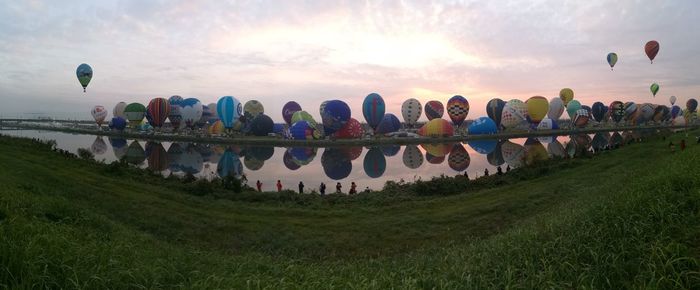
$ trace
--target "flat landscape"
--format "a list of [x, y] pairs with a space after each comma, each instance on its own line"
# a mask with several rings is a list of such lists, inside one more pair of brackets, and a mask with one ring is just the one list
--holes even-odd
[[[235, 192], [218, 183], [167, 178], [118, 163], [107, 165], [57, 152], [45, 143], [0, 136], [0, 277], [0, 288], [16, 289], [31, 288], [182, 288], [186, 289], [241, 288], [562, 288], [697, 288], [700, 284], [700, 171], [700, 146], [694, 143], [697, 131], [677, 133], [667, 138], [656, 136], [587, 158], [553, 160], [514, 170], [504, 175], [468, 180], [462, 176], [437, 178], [417, 184], [388, 184], [383, 191], [351, 196], [275, 193]], [[677, 146], [682, 138], [689, 144], [683, 151]], [[668, 142], [676, 144], [673, 152]]]

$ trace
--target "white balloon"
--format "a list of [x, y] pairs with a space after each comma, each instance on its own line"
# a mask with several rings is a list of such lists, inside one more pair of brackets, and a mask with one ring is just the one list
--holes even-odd
[[555, 97], [550, 100], [549, 105], [549, 110], [547, 114], [548, 117], [553, 120], [557, 120], [560, 118], [564, 111], [564, 105], [562, 100], [558, 97]]
[[416, 98], [411, 98], [405, 101], [404, 101], [401, 108], [401, 112], [405, 123], [409, 125], [414, 125], [420, 117], [422, 113], [422, 105]]
[[108, 114], [106, 110], [103, 106], [97, 105], [91, 110], [91, 114], [97, 124], [100, 125], [103, 123]]
[[420, 167], [423, 163], [424, 159], [423, 155], [419, 149], [414, 145], [407, 145], [404, 150], [403, 155], [403, 162], [405, 166], [411, 169], [416, 169]]
[[117, 103], [113, 110], [113, 116], [116, 117], [120, 117], [126, 120], [127, 119], [125, 114], [124, 111], [127, 105], [128, 104], [124, 102], [120, 102], [118, 103]]

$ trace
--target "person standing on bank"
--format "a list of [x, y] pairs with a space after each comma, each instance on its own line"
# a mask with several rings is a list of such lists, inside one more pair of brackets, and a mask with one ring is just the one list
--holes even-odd
[[320, 185], [319, 189], [321, 197], [322, 196], [326, 195], [325, 194], [325, 191], [326, 187], [325, 183], [322, 182]]
[[349, 193], [351, 195], [355, 194], [356, 193], [357, 193], [356, 189], [356, 185], [355, 182], [351, 182], [351, 187]]
[[301, 194], [303, 193], [304, 185], [302, 181], [300, 181], [298, 186], [299, 188], [299, 193]]
[[261, 192], [261, 190], [262, 184], [260, 180], [257, 180], [256, 185], [258, 191]]
[[279, 191], [280, 193], [282, 189], [282, 185], [280, 180], [277, 180], [277, 184], [276, 185], [278, 193]]
[[336, 193], [342, 193], [341, 188], [342, 190], [342, 186], [340, 182], [337, 182], [336, 187]]

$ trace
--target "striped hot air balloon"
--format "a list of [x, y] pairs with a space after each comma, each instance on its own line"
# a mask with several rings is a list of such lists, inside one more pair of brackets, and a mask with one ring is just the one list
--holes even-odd
[[147, 107], [147, 111], [150, 117], [149, 122], [153, 127], [158, 128], [162, 127], [166, 120], [169, 116], [171, 107], [169, 101], [164, 98], [153, 98], [149, 103]]

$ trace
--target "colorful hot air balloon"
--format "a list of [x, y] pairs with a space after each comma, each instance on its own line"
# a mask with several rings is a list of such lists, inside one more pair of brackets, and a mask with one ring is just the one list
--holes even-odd
[[283, 118], [287, 124], [287, 125], [291, 125], [293, 123], [291, 120], [292, 117], [295, 112], [300, 111], [303, 109], [301, 107], [297, 102], [291, 101], [289, 102], [288, 102], [283, 106], [282, 113]]
[[206, 125], [207, 125], [210, 118], [211, 118], [212, 114], [209, 110], [209, 109], [208, 105], [202, 105], [202, 114], [200, 118], [196, 123], [197, 127], [202, 128]]
[[683, 114], [682, 110], [679, 106], [675, 105], [671, 107], [671, 118], [674, 119], [678, 116], [682, 116]]
[[251, 101], [247, 101], [243, 107], [244, 117], [245, 115], [246, 120], [252, 120], [259, 115], [263, 113], [264, 113], [264, 108], [262, 104], [262, 103], [256, 100], [249, 100]]
[[658, 105], [654, 110], [653, 116], [652, 119], [654, 122], [659, 123], [665, 121], [670, 118], [670, 108], [664, 105]]
[[469, 112], [469, 103], [464, 97], [459, 95], [455, 95], [447, 101], [447, 112], [454, 125], [458, 127], [461, 125], [466, 118]]
[[173, 128], [173, 130], [175, 130], [179, 129], [181, 125], [182, 117], [180, 111], [180, 103], [183, 99], [181, 96], [177, 95], [173, 95], [168, 99], [170, 106], [170, 112], [168, 118]]
[[113, 109], [113, 117], [121, 117], [125, 119], [126, 115], [125, 117], [124, 111], [127, 105], [125, 102], [118, 102]]
[[568, 103], [574, 99], [574, 93], [572, 89], [568, 88], [563, 88], [565, 89], [560, 90], [559, 96], [561, 100], [562, 100], [565, 107], [568, 107]]
[[351, 111], [348, 105], [344, 102], [340, 100], [332, 100], [327, 102], [326, 101], [321, 114], [322, 122], [324, 127], [324, 131], [328, 134], [331, 134], [341, 129], [349, 120], [351, 115]]
[[495, 151], [498, 145], [498, 141], [496, 140], [473, 140], [468, 142], [468, 145], [474, 149], [477, 153], [485, 155], [492, 153]]
[[434, 119], [429, 121], [420, 128], [417, 133], [421, 136], [428, 137], [450, 137], [454, 135], [454, 129], [452, 125], [447, 121], [443, 119]]
[[169, 163], [168, 160], [168, 155], [162, 144], [159, 142], [154, 142], [150, 141], [146, 143], [145, 154], [147, 157], [148, 168], [154, 171], [163, 171], [168, 168]]
[[401, 109], [402, 116], [404, 120], [405, 124], [411, 127], [415, 126], [416, 122], [420, 117], [422, 113], [422, 105], [416, 98], [411, 98], [403, 102]]
[[402, 158], [404, 164], [407, 168], [412, 169], [417, 169], [423, 164], [424, 158], [420, 150], [414, 145], [407, 145], [404, 150]]
[[350, 118], [346, 124], [339, 130], [334, 133], [334, 137], [341, 139], [351, 139], [358, 138], [362, 137], [363, 133], [363, 129], [360, 123], [355, 118]]
[[296, 122], [288, 129], [289, 133], [288, 135], [293, 139], [298, 140], [310, 140], [314, 139], [316, 129], [310, 125], [307, 121], [303, 120]]
[[639, 106], [639, 113], [637, 117], [637, 124], [643, 124], [651, 120], [653, 116], [655, 110], [654, 105], [653, 105], [649, 103], [644, 103]]
[[624, 117], [625, 115], [625, 110], [624, 105], [622, 102], [618, 101], [614, 101], [609, 105], [609, 110], [611, 113], [610, 115], [613, 121], [616, 123], [620, 122]]
[[468, 127], [468, 133], [471, 135], [494, 134], [498, 131], [495, 122], [491, 119], [487, 117], [479, 117], [471, 123]]
[[448, 159], [448, 166], [457, 172], [461, 172], [467, 169], [470, 164], [470, 157], [468, 153], [462, 144], [458, 143], [453, 145], [452, 149], [449, 154]]
[[378, 134], [385, 134], [395, 132], [399, 130], [401, 125], [401, 124], [397, 117], [390, 113], [386, 113], [388, 114], [385, 114], [382, 120], [378, 125], [374, 131]]
[[493, 120], [498, 128], [501, 128], [501, 120], [503, 109], [506, 103], [502, 100], [498, 98], [494, 98], [489, 101], [486, 106], [487, 116]]
[[338, 148], [325, 148], [323, 153], [321, 157], [321, 164], [325, 174], [330, 178], [334, 180], [341, 180], [349, 176], [352, 170], [352, 165], [351, 161], [347, 156], [343, 150]]
[[633, 102], [626, 102], [624, 105], [625, 116], [625, 120], [629, 121], [633, 121], [636, 119], [637, 111], [637, 105]]
[[383, 99], [379, 94], [375, 93], [371, 93], [365, 97], [362, 107], [364, 117], [367, 123], [371, 128], [375, 129], [379, 124], [383, 118], [385, 113], [385, 103]]
[[187, 127], [194, 128], [196, 124], [200, 121], [203, 113], [203, 105], [198, 99], [194, 98], [188, 98], [180, 102], [180, 113], [182, 117], [182, 122], [184, 122]]
[[219, 99], [217, 103], [217, 113], [225, 128], [229, 129], [233, 128], [234, 124], [238, 121], [241, 115], [243, 110], [242, 105], [235, 97], [229, 96], [224, 96]]
[[131, 103], [126, 106], [125, 110], [125, 114], [127, 118], [127, 119], [132, 127], [135, 127], [139, 125], [145, 116], [146, 111], [146, 107], [143, 105], [139, 103]]
[[84, 92], [86, 92], [86, 88], [90, 82], [93, 75], [93, 71], [91, 67], [87, 64], [83, 63], [78, 66], [76, 72], [77, 77], [80, 83], [84, 90]]
[[581, 109], [581, 103], [576, 100], [571, 100], [566, 107], [567, 112], [571, 120], [573, 121], [577, 111], [580, 109]]
[[426, 103], [424, 111], [426, 116], [428, 120], [432, 120], [438, 118], [442, 118], [442, 117], [444, 113], [444, 107], [442, 103], [438, 101], [434, 100]]
[[516, 168], [522, 166], [525, 159], [525, 148], [521, 145], [508, 141], [505, 141], [501, 146], [501, 152], [505, 162], [509, 164], [512, 167]]
[[674, 105], [677, 99], [676, 96], [671, 96], [669, 99], [669, 100], [672, 106], [673, 105]]
[[590, 114], [587, 110], [583, 109], [580, 109], [576, 111], [576, 112], [573, 119], [573, 124], [577, 127], [582, 128], [586, 126], [587, 125], [590, 118]]
[[592, 106], [592, 114], [594, 119], [598, 122], [602, 122], [606, 114], [607, 110], [607, 106], [606, 106], [601, 102], [595, 102]]
[[695, 112], [696, 112], [698, 105], [698, 101], [692, 98], [686, 102], [686, 111]]
[[652, 92], [653, 96], [655, 96], [659, 90], [660, 87], [659, 86], [657, 83], [653, 83], [650, 87], [650, 91]]
[[109, 123], [109, 128], [111, 129], [115, 129], [119, 131], [120, 131], [124, 130], [127, 124], [127, 120], [122, 117], [113, 117]]
[[527, 127], [527, 106], [524, 102], [514, 99], [507, 102], [503, 109], [501, 119], [501, 124], [504, 128], [509, 129], [520, 129], [524, 126]]
[[547, 114], [548, 118], [552, 119], [553, 120], [559, 120], [565, 109], [565, 107], [562, 99], [560, 98], [555, 97], [550, 100], [549, 105], [549, 109]]
[[386, 159], [380, 149], [375, 147], [369, 149], [364, 158], [363, 164], [364, 170], [368, 177], [373, 178], [377, 178], [382, 176], [386, 169]]
[[97, 105], [96, 107], [95, 105], [91, 111], [91, 114], [98, 126], [101, 126], [107, 116], [107, 111], [103, 106]]
[[291, 120], [292, 124], [293, 124], [299, 121], [306, 121], [309, 125], [315, 129], [318, 128], [318, 124], [313, 117], [308, 112], [304, 111], [296, 111], [292, 116]]
[[549, 108], [549, 103], [545, 97], [539, 96], [533, 96], [526, 101], [528, 122], [529, 121], [535, 128], [543, 118], [547, 115]]
[[612, 71], [618, 59], [618, 57], [616, 53], [612, 52], [607, 55], [607, 61], [611, 68], [611, 72]]
[[645, 46], [645, 52], [649, 59], [652, 64], [654, 59], [658, 53], [660, 47], [658, 42], [654, 40], [650, 40], [652, 41], [647, 42]]
[[147, 111], [150, 116], [149, 122], [153, 127], [160, 128], [165, 122], [165, 121], [169, 116], [171, 107], [169, 102], [164, 98], [154, 98], [148, 103]]

